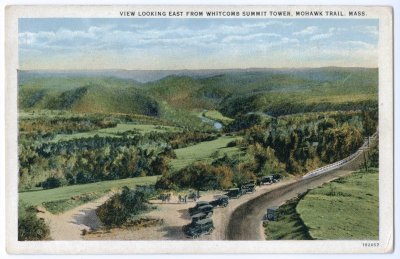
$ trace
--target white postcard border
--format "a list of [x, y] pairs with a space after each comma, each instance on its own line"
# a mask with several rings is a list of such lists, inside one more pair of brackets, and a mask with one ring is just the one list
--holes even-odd
[[[102, 17], [117, 18], [118, 11], [125, 7], [118, 6], [19, 6], [17, 7], [8, 7], [6, 11], [6, 117], [6, 181], [7, 237], [7, 251], [14, 253], [55, 253], [70, 254], [89, 253], [93, 254], [156, 253], [300, 253], [379, 253], [392, 251], [393, 244], [393, 138], [393, 46], [391, 9], [387, 7], [368, 7], [356, 6], [357, 10], [365, 10], [370, 14], [367, 18], [380, 18], [379, 39], [379, 83], [380, 155], [380, 217], [386, 220], [380, 220], [380, 247], [362, 247], [362, 241], [218, 241], [41, 241], [35, 242], [27, 241], [21, 242], [17, 241], [17, 195], [18, 191], [17, 184], [17, 107], [16, 103], [17, 97], [18, 41], [18, 17]], [[312, 9], [335, 10], [347, 10], [352, 7], [302, 6], [268, 6], [276, 10], [284, 10], [291, 8], [308, 10]], [[184, 10], [196, 8], [196, 6], [154, 6], [136, 7], [128, 6], [124, 8], [175, 10], [180, 7]], [[226, 9], [226, 6], [200, 6], [203, 8]], [[240, 10], [243, 6], [230, 6], [229, 10], [236, 8]], [[255, 9], [258, 6], [246, 6], [246, 10]]]

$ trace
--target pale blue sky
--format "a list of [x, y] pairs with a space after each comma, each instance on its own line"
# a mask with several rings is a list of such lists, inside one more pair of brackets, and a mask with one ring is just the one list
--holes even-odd
[[198, 69], [276, 67], [306, 67], [341, 66], [377, 67], [378, 57], [378, 20], [371, 19], [170, 19], [40, 19], [19, 19], [19, 60], [21, 69], [139, 69], [143, 70], [160, 69]]

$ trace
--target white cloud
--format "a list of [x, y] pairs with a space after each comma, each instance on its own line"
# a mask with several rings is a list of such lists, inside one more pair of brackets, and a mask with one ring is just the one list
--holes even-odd
[[318, 34], [311, 37], [310, 36], [310, 41], [314, 41], [318, 40], [331, 38], [333, 35], [333, 33], [331, 32], [327, 32], [329, 33]]
[[291, 38], [283, 37], [281, 40], [282, 43], [299, 43], [299, 40], [294, 38]]
[[308, 35], [315, 34], [313, 33], [317, 32], [318, 28], [317, 26], [309, 26], [304, 29], [300, 31], [294, 32], [293, 35], [305, 36]]
[[368, 34], [372, 36], [378, 36], [379, 33], [378, 28], [377, 26], [359, 26], [358, 29], [359, 32], [366, 34]]
[[223, 38], [222, 42], [224, 43], [239, 42], [243, 42], [251, 40], [259, 39], [263, 39], [273, 37], [279, 37], [280, 39], [280, 35], [275, 33], [255, 33], [257, 34], [243, 35], [238, 35], [228, 36], [224, 38]]
[[373, 44], [368, 43], [363, 41], [347, 41], [340, 43], [342, 44], [349, 48], [361, 49], [370, 50], [377, 50], [377, 46]]
[[330, 27], [329, 30], [329, 32], [333, 33], [334, 32], [341, 32], [348, 31], [348, 30], [347, 28], [337, 27]]
[[76, 65], [84, 67], [106, 67], [164, 69], [173, 66], [187, 66], [191, 68], [213, 66], [217, 67], [268, 66], [283, 66], [309, 64], [339, 64], [344, 60], [352, 58], [351, 64], [359, 65], [366, 64], [375, 64], [377, 55], [377, 43], [369, 35], [378, 35], [377, 26], [360, 26], [336, 27], [333, 23], [331, 28], [315, 23], [316, 27], [306, 25], [294, 33], [292, 27], [286, 28], [291, 22], [271, 20], [267, 21], [255, 20], [251, 22], [235, 23], [220, 22], [209, 24], [205, 26], [191, 26], [184, 23], [174, 23], [166, 25], [155, 25], [150, 22], [142, 25], [134, 24], [127, 26], [118, 26], [98, 25], [74, 30], [62, 28], [53, 31], [23, 32], [19, 33], [20, 60], [23, 67], [62, 67], [72, 67]]
[[280, 26], [290, 26], [294, 23], [290, 22], [286, 22], [280, 21], [272, 20], [270, 21], [254, 23], [248, 23], [244, 24], [245, 27], [254, 28], [264, 28], [269, 27], [273, 25]]

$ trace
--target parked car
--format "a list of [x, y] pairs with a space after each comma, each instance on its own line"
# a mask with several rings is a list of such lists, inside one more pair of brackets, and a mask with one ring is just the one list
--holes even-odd
[[266, 176], [262, 177], [262, 178], [258, 180], [258, 183], [261, 185], [267, 184], [271, 184], [274, 183], [273, 176]]
[[196, 214], [192, 216], [192, 223], [196, 223], [197, 221], [205, 219], [209, 217], [209, 215], [205, 213], [201, 212], [201, 213]]
[[193, 210], [188, 214], [193, 215], [200, 213], [204, 213], [208, 215], [208, 217], [212, 215], [213, 213], [213, 209], [214, 207], [212, 205], [208, 204], [209, 205], [205, 205], [198, 207], [199, 208]]
[[209, 202], [207, 201], [198, 201], [194, 207], [190, 208], [189, 209], [189, 214], [193, 215], [193, 211], [197, 210], [200, 207], [205, 205], [209, 205]]
[[222, 196], [219, 196], [214, 200], [210, 202], [210, 206], [211, 205], [214, 207], [220, 206], [222, 207], [226, 207], [229, 203], [229, 197], [225, 195], [220, 195]]
[[255, 184], [251, 183], [250, 184], [246, 184], [241, 187], [242, 193], [242, 194], [251, 193], [255, 192], [256, 188]]
[[229, 189], [227, 194], [226, 195], [230, 198], [238, 198], [242, 195], [242, 191], [238, 188], [232, 188], [230, 189]]
[[193, 222], [187, 225], [183, 226], [182, 230], [185, 234], [186, 235], [190, 237], [195, 238], [199, 237], [205, 234], [211, 234], [214, 229], [214, 227], [213, 222], [211, 218], [206, 218], [193, 223]]
[[274, 174], [272, 177], [274, 182], [278, 182], [282, 179], [282, 175], [278, 174]]

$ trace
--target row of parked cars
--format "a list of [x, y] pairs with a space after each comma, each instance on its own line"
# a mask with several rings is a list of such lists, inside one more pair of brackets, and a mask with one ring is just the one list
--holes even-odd
[[226, 207], [229, 203], [229, 197], [225, 195], [219, 195], [215, 200], [211, 201], [200, 201], [195, 204], [197, 205], [189, 209], [189, 213], [192, 219], [191, 223], [183, 227], [183, 231], [188, 237], [196, 238], [202, 235], [207, 234], [211, 234], [214, 229], [214, 227], [212, 219], [213, 211], [215, 207]]
[[229, 199], [238, 198], [247, 193], [252, 193], [256, 191], [256, 185], [269, 184], [275, 183], [281, 180], [281, 175], [273, 175], [261, 178], [255, 182], [248, 183], [241, 186], [241, 188], [232, 188], [224, 195], [217, 196], [216, 200], [210, 201], [198, 201], [194, 207], [188, 209], [190, 215], [192, 219], [191, 223], [183, 227], [183, 231], [188, 237], [196, 238], [202, 235], [206, 234], [210, 234], [214, 229], [212, 218], [213, 212], [215, 207], [226, 207], [229, 203]]

